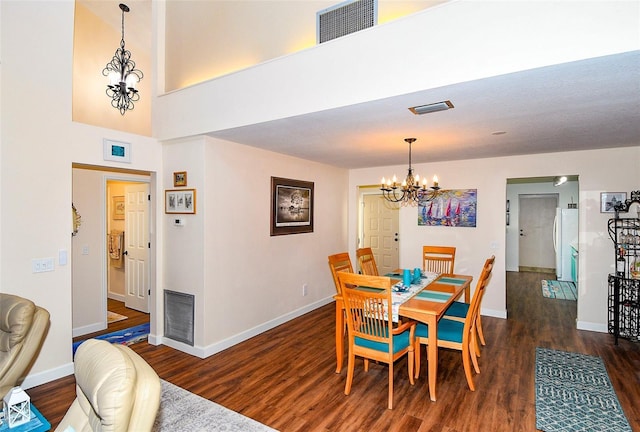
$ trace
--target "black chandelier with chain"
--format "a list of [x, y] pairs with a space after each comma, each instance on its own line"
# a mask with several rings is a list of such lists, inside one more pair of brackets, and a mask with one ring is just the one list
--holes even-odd
[[429, 201], [434, 199], [437, 195], [440, 189], [437, 176], [433, 177], [433, 186], [428, 187], [426, 177], [423, 177], [421, 185], [419, 175], [414, 176], [411, 164], [411, 144], [416, 141], [416, 138], [406, 138], [403, 140], [409, 144], [409, 165], [407, 177], [403, 182], [399, 184], [395, 175], [390, 179], [386, 180], [383, 176], [381, 183], [381, 190], [385, 199], [390, 202], [395, 203], [399, 203], [404, 206], [410, 205], [415, 206], [421, 201]]
[[124, 28], [124, 13], [130, 11], [129, 7], [123, 3], [118, 6], [122, 11], [122, 36], [120, 46], [116, 51], [112, 59], [105, 67], [101, 73], [109, 78], [109, 83], [107, 86], [106, 93], [111, 99], [111, 105], [115, 108], [119, 110], [121, 115], [124, 115], [126, 111], [134, 109], [134, 102], [137, 102], [140, 98], [136, 85], [143, 77], [143, 72], [136, 68], [136, 64], [131, 58], [131, 52], [125, 49]]

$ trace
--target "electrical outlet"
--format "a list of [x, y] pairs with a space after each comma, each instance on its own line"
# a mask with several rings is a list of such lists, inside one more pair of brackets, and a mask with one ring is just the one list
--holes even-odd
[[303, 296], [307, 296], [308, 290], [308, 286], [305, 282], [305, 284], [303, 284], [302, 289], [302, 294]]
[[43, 258], [41, 259], [32, 259], [32, 272], [35, 273], [54, 271], [54, 258]]

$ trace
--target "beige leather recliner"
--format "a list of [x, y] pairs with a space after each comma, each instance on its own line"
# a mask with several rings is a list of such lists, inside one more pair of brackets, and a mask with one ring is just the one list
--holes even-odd
[[130, 431], [143, 432], [151, 430], [160, 405], [161, 387], [160, 379], [153, 369], [136, 353], [127, 346], [112, 344], [104, 340], [90, 339], [80, 344], [76, 352], [74, 362], [74, 370], [77, 396], [55, 431], [96, 432], [123, 432]]
[[2, 399], [12, 387], [21, 385], [28, 371], [38, 356], [49, 326], [49, 312], [44, 308], [37, 306], [30, 300], [15, 295], [0, 293], [0, 399]]

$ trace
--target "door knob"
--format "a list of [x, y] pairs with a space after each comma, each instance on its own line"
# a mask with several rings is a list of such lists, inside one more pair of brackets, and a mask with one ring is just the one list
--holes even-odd
[[123, 255], [128, 255], [128, 251], [125, 250], [123, 253]]

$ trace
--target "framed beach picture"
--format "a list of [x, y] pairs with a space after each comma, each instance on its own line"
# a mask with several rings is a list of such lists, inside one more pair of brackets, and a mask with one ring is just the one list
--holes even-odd
[[314, 182], [302, 181], [276, 177], [271, 177], [271, 236], [313, 232]]
[[124, 196], [113, 196], [113, 207], [112, 211], [114, 220], [124, 220], [125, 216], [125, 209]]
[[612, 213], [615, 211], [614, 208], [617, 204], [624, 203], [627, 197], [626, 192], [601, 192], [601, 213]]
[[170, 214], [196, 214], [196, 189], [183, 189], [181, 190], [165, 190], [165, 213]]

